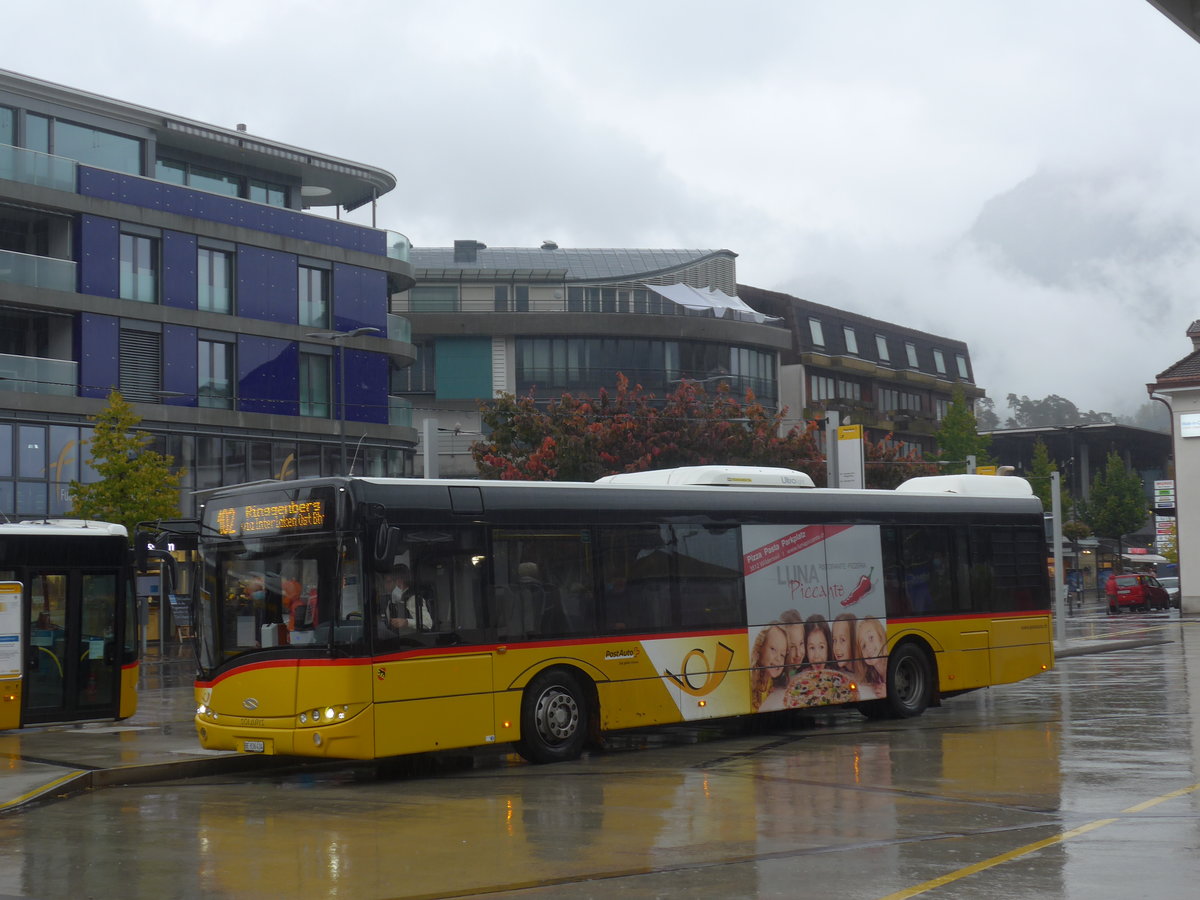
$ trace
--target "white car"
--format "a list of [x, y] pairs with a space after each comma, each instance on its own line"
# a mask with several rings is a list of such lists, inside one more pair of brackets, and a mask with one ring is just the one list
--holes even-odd
[[1158, 579], [1160, 585], [1167, 590], [1169, 597], [1169, 607], [1179, 609], [1181, 602], [1180, 585], [1178, 576], [1165, 576]]

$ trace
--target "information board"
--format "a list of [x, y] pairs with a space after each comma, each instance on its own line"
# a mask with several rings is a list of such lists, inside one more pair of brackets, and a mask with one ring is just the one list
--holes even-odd
[[23, 671], [22, 620], [22, 584], [18, 582], [0, 582], [0, 678], [20, 677]]

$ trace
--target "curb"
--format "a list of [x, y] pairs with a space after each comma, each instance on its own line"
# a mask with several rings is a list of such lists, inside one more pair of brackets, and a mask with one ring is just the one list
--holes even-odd
[[284, 757], [267, 757], [249, 756], [232, 752], [221, 756], [88, 770], [73, 770], [40, 787], [0, 804], [0, 816], [25, 809], [31, 806], [71, 798], [90, 791], [111, 787], [153, 783], [262, 769], [269, 770], [295, 767], [297, 760]]

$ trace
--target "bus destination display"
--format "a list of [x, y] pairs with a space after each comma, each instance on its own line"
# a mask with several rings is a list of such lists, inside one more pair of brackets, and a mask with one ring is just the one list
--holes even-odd
[[221, 507], [215, 511], [215, 525], [219, 534], [229, 537], [244, 535], [276, 534], [323, 528], [326, 522], [327, 502], [320, 498], [311, 498], [304, 501], [291, 501], [276, 503], [258, 503]]

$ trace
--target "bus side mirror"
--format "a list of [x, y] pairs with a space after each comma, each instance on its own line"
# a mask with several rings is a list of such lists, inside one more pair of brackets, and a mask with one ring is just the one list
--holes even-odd
[[389, 525], [385, 522], [380, 522], [377, 528], [375, 539], [373, 543], [371, 560], [374, 570], [378, 572], [385, 572], [390, 571], [399, 552], [401, 540], [401, 532], [399, 528]]

